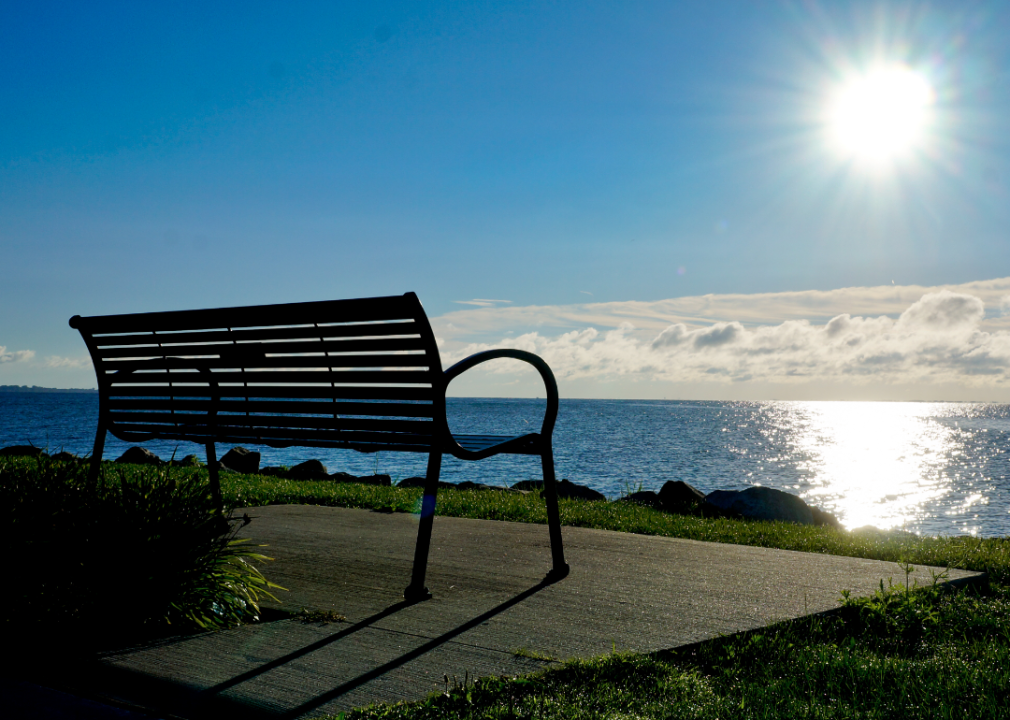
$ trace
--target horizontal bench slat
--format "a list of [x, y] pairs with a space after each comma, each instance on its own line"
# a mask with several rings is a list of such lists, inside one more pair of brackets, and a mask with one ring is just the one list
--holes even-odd
[[154, 436], [160, 439], [203, 444], [210, 442], [244, 445], [249, 444], [256, 444], [274, 448], [307, 447], [356, 450], [369, 453], [383, 451], [430, 452], [432, 446], [429, 438], [423, 442], [390, 441], [371, 442], [335, 440], [331, 438], [305, 441], [299, 438], [266, 438], [251, 434], [245, 435], [237, 433], [223, 434], [208, 433], [202, 436], [180, 435], [167, 430], [159, 430], [155, 432], [134, 431], [124, 428], [110, 428], [110, 432], [124, 441], [144, 441]]
[[[382, 386], [327, 386], [283, 386], [261, 387], [226, 386], [218, 387], [214, 394], [223, 398], [235, 398], [248, 397], [297, 399], [308, 398], [328, 400], [333, 399], [396, 401], [434, 401], [434, 392], [431, 387], [415, 387], [388, 385]], [[211, 395], [208, 387], [181, 386], [177, 385], [171, 388], [159, 386], [134, 386], [124, 385], [101, 391], [109, 398], [163, 397], [170, 394], [175, 397], [207, 398]]]
[[224, 349], [230, 354], [236, 352], [262, 352], [270, 354], [287, 353], [377, 353], [403, 351], [425, 351], [424, 342], [419, 336], [405, 337], [334, 340], [320, 340], [316, 338], [307, 338], [294, 341], [272, 342], [261, 342], [186, 344], [164, 344], [160, 346], [151, 342], [125, 347], [101, 347], [99, 357], [110, 360], [121, 358], [199, 356], [219, 356]]
[[272, 341], [319, 341], [327, 339], [375, 339], [393, 336], [403, 336], [403, 339], [417, 338], [423, 327], [411, 320], [404, 321], [326, 326], [322, 327], [286, 325], [251, 329], [228, 330], [223, 326], [216, 328], [212, 326], [205, 330], [191, 329], [184, 332], [158, 334], [146, 333], [100, 336], [94, 337], [94, 341], [99, 348], [108, 348], [122, 346], [169, 344], [175, 346], [210, 344], [223, 345], [258, 343], [268, 344]]
[[298, 428], [252, 428], [224, 423], [196, 426], [182, 429], [174, 425], [155, 423], [112, 423], [109, 429], [115, 434], [125, 433], [152, 434], [162, 437], [198, 442], [205, 437], [214, 437], [220, 442], [222, 438], [244, 438], [255, 442], [271, 440], [287, 442], [294, 445], [316, 446], [318, 442], [326, 441], [335, 446], [359, 443], [372, 443], [426, 445], [430, 448], [432, 443], [432, 434], [416, 433], [379, 432], [360, 430], [335, 432], [331, 430]]
[[109, 416], [113, 423], [124, 424], [163, 425], [183, 428], [189, 426], [212, 427], [219, 426], [230, 427], [288, 429], [300, 428], [325, 429], [342, 432], [355, 431], [410, 433], [431, 436], [435, 424], [430, 420], [414, 420], [367, 418], [337, 418], [321, 416], [285, 416], [221, 415], [211, 416], [201, 413], [111, 412]]
[[246, 373], [226, 371], [212, 373], [212, 379], [198, 373], [193, 373], [189, 376], [179, 373], [156, 372], [110, 373], [104, 375], [105, 381], [115, 387], [158, 384], [186, 385], [219, 386], [226, 384], [237, 384], [251, 387], [267, 385], [308, 384], [328, 385], [332, 383], [371, 384], [377, 385], [392, 384], [426, 384], [432, 381], [432, 373], [406, 370], [373, 371], [361, 370], [321, 371], [259, 371]]
[[536, 435], [534, 432], [530, 434], [520, 435], [460, 435], [454, 437], [458, 444], [466, 449], [481, 449], [510, 441], [520, 437], [532, 437]]
[[132, 372], [139, 377], [155, 371], [168, 371], [182, 379], [189, 377], [200, 378], [199, 374], [208, 370], [214, 373], [216, 378], [218, 372], [233, 371], [251, 373], [312, 368], [324, 369], [335, 368], [372, 368], [376, 369], [411, 368], [429, 368], [432, 360], [425, 354], [372, 354], [368, 355], [310, 355], [274, 357], [257, 356], [239, 357], [153, 357], [145, 359], [126, 359], [102, 363], [101, 372], [126, 374]]
[[149, 359], [105, 361], [101, 368], [105, 373], [118, 372], [125, 374], [130, 371], [141, 374], [156, 370], [170, 370], [171, 374], [183, 378], [189, 376], [198, 377], [202, 369], [219, 370], [242, 370], [254, 372], [292, 368], [406, 368], [429, 367], [432, 359], [422, 354], [385, 354], [328, 356], [322, 355], [269, 357], [261, 355], [203, 358], [153, 357]]
[[71, 326], [90, 333], [121, 333], [157, 331], [189, 330], [195, 328], [256, 327], [272, 325], [326, 323], [337, 319], [341, 322], [363, 322], [413, 318], [418, 306], [416, 298], [409, 293], [401, 296], [226, 308], [128, 314], [72, 318]]
[[311, 401], [286, 401], [257, 398], [245, 399], [223, 399], [219, 401], [187, 399], [157, 398], [131, 399], [111, 398], [108, 404], [109, 410], [135, 410], [193, 412], [206, 412], [213, 402], [219, 412], [263, 413], [274, 414], [294, 414], [356, 416], [377, 416], [430, 418], [434, 416], [432, 404], [380, 402], [369, 403], [335, 402], [329, 400]]

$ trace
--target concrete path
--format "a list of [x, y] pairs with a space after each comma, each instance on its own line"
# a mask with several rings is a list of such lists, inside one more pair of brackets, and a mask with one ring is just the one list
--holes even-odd
[[[287, 588], [277, 609], [334, 612], [346, 617], [346, 622], [310, 623], [288, 619], [162, 641], [154, 645], [115, 652], [60, 679], [59, 689], [159, 717], [311, 718], [381, 701], [415, 700], [445, 687], [445, 679], [532, 672], [551, 664], [546, 658], [566, 659], [619, 651], [647, 652], [674, 647], [837, 607], [842, 588], [866, 595], [889, 577], [904, 579], [901, 569], [892, 563], [566, 527], [563, 534], [571, 575], [553, 585], [542, 582], [550, 557], [546, 526], [438, 517], [435, 521], [428, 582], [434, 598], [411, 606], [401, 600], [408, 581], [417, 526], [413, 515], [305, 506], [274, 506], [248, 510], [253, 519], [245, 533], [276, 560], [263, 568], [268, 577]], [[969, 582], [979, 574], [954, 570], [950, 579]], [[913, 578], [930, 583], [929, 568], [918, 568]]]

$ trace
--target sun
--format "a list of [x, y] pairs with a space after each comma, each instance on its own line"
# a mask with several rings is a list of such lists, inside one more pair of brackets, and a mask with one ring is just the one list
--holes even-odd
[[852, 77], [838, 88], [829, 103], [828, 122], [833, 144], [838, 151], [848, 158], [872, 164], [882, 164], [908, 155], [922, 146], [930, 120], [931, 109], [934, 102], [934, 91], [925, 77], [904, 66], [893, 66], [875, 69], [863, 75]]

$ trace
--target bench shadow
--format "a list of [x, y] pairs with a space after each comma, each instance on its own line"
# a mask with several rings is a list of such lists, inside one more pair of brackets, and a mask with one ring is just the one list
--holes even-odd
[[411, 661], [420, 657], [518, 604], [557, 581], [557, 579], [546, 579], [483, 613], [412, 650], [384, 664], [343, 683], [335, 688], [277, 716], [286, 720], [297, 718], [339, 698], [343, 695]]
[[71, 682], [60, 683], [67, 691], [96, 696], [106, 695], [106, 699], [139, 712], [167, 713], [172, 716], [199, 719], [205, 718], [242, 717], [248, 720], [292, 720], [320, 708], [357, 688], [390, 672], [428, 653], [529, 598], [559, 580], [545, 579], [475, 617], [407, 652], [351, 679], [292, 708], [269, 708], [242, 698], [224, 696], [223, 693], [348, 637], [417, 603], [400, 601], [338, 632], [205, 689], [197, 689], [182, 683], [153, 676], [138, 670], [98, 662], [86, 668], [78, 666]]
[[204, 697], [213, 696], [286, 664], [296, 659], [321, 649], [361, 630], [414, 604], [409, 601], [401, 601], [356, 623], [347, 628], [281, 657], [268, 662], [256, 668], [240, 674], [228, 680], [201, 691], [198, 695]]

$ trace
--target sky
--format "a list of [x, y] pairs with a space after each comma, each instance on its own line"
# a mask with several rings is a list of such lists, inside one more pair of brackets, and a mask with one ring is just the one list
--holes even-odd
[[[94, 371], [70, 316], [292, 302], [417, 292], [432, 322], [446, 366], [477, 350], [507, 345], [537, 351], [553, 366], [563, 397], [730, 399], [1010, 400], [1010, 6], [996, 2], [631, 2], [21, 3], [0, 0], [0, 384], [95, 387]], [[453, 382], [453, 395], [530, 396], [540, 393], [533, 374], [505, 360]], [[873, 94], [889, 113], [870, 115], [874, 129], [899, 118], [873, 145], [855, 143], [845, 99]]]

